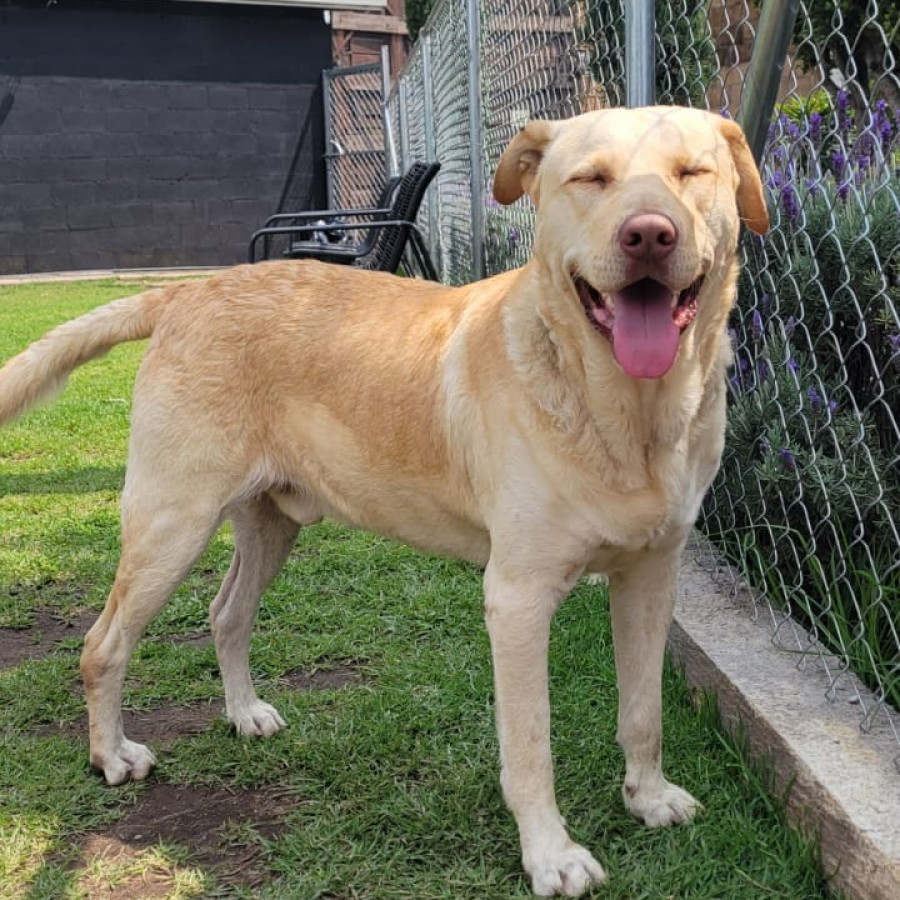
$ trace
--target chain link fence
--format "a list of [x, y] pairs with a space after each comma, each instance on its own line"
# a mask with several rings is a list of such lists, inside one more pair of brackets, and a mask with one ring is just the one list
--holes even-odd
[[[900, 3], [869, 0], [809, 0], [800, 9], [762, 164], [773, 229], [763, 238], [745, 236], [738, 308], [730, 326], [736, 361], [731, 374], [728, 442], [723, 466], [698, 523], [740, 588], [752, 584], [756, 615], [769, 619], [776, 643], [827, 674], [829, 696], [859, 705], [862, 728], [885, 727], [900, 739], [900, 497], [900, 87], [895, 71]], [[491, 0], [439, 0], [385, 106], [402, 168], [417, 159], [436, 158], [444, 167], [422, 223], [444, 282], [457, 284], [525, 263], [533, 237], [534, 212], [526, 198], [507, 208], [492, 201], [489, 182], [503, 148], [529, 118], [558, 118], [625, 102], [625, 0]], [[656, 2], [656, 92], [659, 102], [693, 105], [736, 116], [755, 38], [759, 12], [751, 0]], [[846, 671], [853, 670], [872, 691], [857, 690]]]
[[327, 196], [329, 209], [355, 209], [373, 207], [385, 182], [387, 164], [384, 129], [382, 69], [378, 63], [326, 70], [323, 74], [323, 95], [325, 111]]

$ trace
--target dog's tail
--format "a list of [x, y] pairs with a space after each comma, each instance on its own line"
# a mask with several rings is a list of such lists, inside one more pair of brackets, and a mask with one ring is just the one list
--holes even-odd
[[117, 344], [146, 338], [151, 335], [170, 296], [169, 289], [156, 289], [114, 301], [53, 329], [0, 368], [0, 427], [12, 421], [40, 403], [50, 400], [64, 388], [68, 377], [75, 368], [106, 353]]

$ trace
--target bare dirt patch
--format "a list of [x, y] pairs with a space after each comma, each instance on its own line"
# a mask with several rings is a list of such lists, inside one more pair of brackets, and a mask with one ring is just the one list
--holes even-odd
[[[72, 870], [84, 873], [79, 880], [88, 890], [88, 896], [116, 900], [148, 900], [164, 896], [174, 888], [178, 867], [161, 863], [150, 854], [158, 844], [176, 845], [186, 851], [189, 865], [210, 874], [220, 886], [257, 887], [270, 876], [265, 855], [264, 840], [275, 836], [284, 824], [285, 817], [301, 800], [296, 795], [273, 786], [250, 790], [226, 786], [178, 785], [155, 783], [142, 793], [134, 806], [116, 823], [104, 830], [86, 836]], [[94, 873], [110, 869], [124, 873], [113, 880]]]
[[329, 690], [338, 689], [350, 685], [359, 684], [363, 679], [361, 672], [353, 665], [343, 665], [332, 669], [311, 671], [299, 670], [287, 673], [279, 678], [279, 682], [287, 684], [295, 690]]
[[[162, 749], [170, 747], [180, 739], [206, 731], [213, 721], [224, 716], [224, 701], [220, 698], [189, 703], [179, 706], [164, 706], [147, 710], [123, 709], [123, 728], [130, 739]], [[354, 666], [346, 665], [327, 670], [306, 671], [300, 670], [286, 674], [276, 681], [299, 691], [333, 690], [360, 683], [363, 676]], [[33, 732], [39, 736], [60, 735], [88, 740], [88, 717], [84, 714], [72, 722], [34, 726]]]
[[[205, 896], [203, 885], [197, 887], [197, 878], [210, 877], [219, 890], [241, 887], [252, 891], [271, 878], [264, 842], [279, 832], [288, 813], [303, 801], [298, 795], [272, 784], [251, 790], [224, 785], [212, 786], [151, 783], [117, 822], [102, 830], [87, 834], [77, 841], [77, 856], [68, 867], [84, 896], [92, 900], [154, 900], [168, 896], [193, 879], [187, 896]], [[220, 699], [147, 710], [123, 710], [124, 729], [131, 739], [165, 749], [180, 739], [206, 730], [212, 721], [223, 714], [223, 703]], [[290, 672], [275, 682], [299, 691], [332, 690], [362, 682], [362, 674], [353, 664], [346, 664], [333, 669]], [[36, 734], [62, 734], [87, 740], [87, 717], [83, 716], [74, 722], [37, 726]], [[175, 860], [159, 846], [181, 848]]]
[[[194, 702], [180, 706], [166, 706], [148, 710], [122, 710], [124, 729], [129, 738], [144, 743], [150, 743], [155, 747], [164, 749], [171, 746], [179, 739], [206, 731], [212, 721], [223, 714], [224, 704], [220, 699]], [[30, 731], [38, 736], [49, 736], [58, 735], [88, 740], [88, 723], [86, 714], [81, 714], [75, 721], [36, 725]]]
[[42, 657], [53, 651], [60, 641], [73, 638], [81, 639], [99, 615], [96, 611], [79, 611], [67, 614], [40, 608], [35, 614], [33, 622], [27, 628], [0, 628], [0, 669], [12, 668], [28, 660]]

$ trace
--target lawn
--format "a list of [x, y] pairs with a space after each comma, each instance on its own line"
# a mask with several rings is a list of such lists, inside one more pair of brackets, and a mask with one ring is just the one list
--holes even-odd
[[[287, 565], [264, 599], [250, 657], [262, 697], [276, 704], [290, 727], [265, 742], [237, 738], [222, 720], [218, 671], [206, 631], [206, 608], [227, 568], [232, 545], [227, 526], [219, 533], [192, 575], [148, 631], [132, 662], [125, 691], [126, 729], [156, 748], [160, 765], [146, 782], [109, 789], [89, 766], [77, 657], [84, 631], [105, 602], [118, 551], [118, 497], [124, 470], [131, 386], [143, 347], [130, 344], [76, 372], [62, 398], [0, 433], [0, 899], [46, 900], [225, 897], [267, 900], [495, 900], [531, 896], [520, 866], [515, 830], [499, 792], [488, 639], [482, 623], [479, 571], [328, 523], [304, 530]], [[814, 851], [785, 826], [780, 808], [763, 790], [764, 780], [718, 729], [711, 702], [693, 699], [676, 672], [666, 673], [666, 772], [701, 798], [706, 808], [694, 824], [653, 832], [627, 815], [618, 796], [624, 767], [615, 741], [616, 697], [608, 609], [602, 588], [580, 585], [556, 617], [552, 639], [553, 734], [559, 802], [575, 837], [591, 848], [610, 873], [609, 883], [591, 895], [608, 900], [758, 900], [827, 898]], [[0, 287], [0, 360], [5, 360], [60, 321], [139, 288], [108, 281]]]

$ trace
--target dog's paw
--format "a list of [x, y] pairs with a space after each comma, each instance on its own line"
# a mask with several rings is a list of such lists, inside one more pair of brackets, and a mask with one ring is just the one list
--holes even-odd
[[587, 584], [594, 586], [608, 586], [609, 582], [609, 578], [605, 573], [595, 572], [585, 572], [584, 579]]
[[627, 784], [623, 787], [623, 797], [627, 809], [649, 827], [658, 827], [684, 823], [690, 821], [701, 807], [700, 803], [691, 795], [680, 787], [663, 780], [660, 786], [654, 789], [637, 790], [632, 792]]
[[274, 707], [260, 700], [257, 700], [251, 704], [232, 711], [228, 715], [228, 719], [240, 735], [252, 737], [267, 737], [273, 735], [287, 725]]
[[565, 849], [552, 853], [540, 854], [528, 868], [531, 879], [533, 892], [539, 896], [558, 896], [577, 897], [594, 885], [602, 884], [606, 879], [605, 871], [586, 849], [576, 844], [569, 844]]
[[111, 753], [99, 754], [92, 753], [91, 758], [92, 765], [101, 770], [107, 783], [112, 786], [120, 785], [130, 780], [138, 781], [146, 778], [156, 763], [156, 759], [153, 753], [144, 745], [122, 738], [118, 746]]

